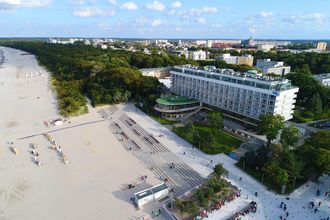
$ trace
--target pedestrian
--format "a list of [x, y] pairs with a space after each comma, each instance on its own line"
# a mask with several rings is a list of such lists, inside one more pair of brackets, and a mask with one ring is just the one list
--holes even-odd
[[255, 191], [255, 196], [258, 197], [258, 193], [256, 192]]
[[187, 153], [183, 152], [183, 156], [184, 155]]
[[319, 208], [321, 205], [321, 200], [318, 204]]
[[286, 217], [290, 216], [289, 215], [288, 211], [287, 213], [286, 211]]
[[284, 203], [282, 202], [281, 201], [280, 208], [282, 208]]
[[242, 177], [240, 177], [239, 181], [241, 182], [242, 181]]
[[320, 196], [320, 190], [318, 189], [316, 193], [317, 196]]

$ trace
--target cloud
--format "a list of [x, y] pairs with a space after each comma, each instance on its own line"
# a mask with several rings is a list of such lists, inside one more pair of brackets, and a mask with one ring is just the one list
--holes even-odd
[[218, 11], [216, 7], [208, 7], [204, 6], [201, 10], [203, 11], [201, 12], [208, 13], [217, 13]]
[[273, 13], [271, 12], [261, 12], [260, 15], [262, 18], [266, 18], [274, 16], [273, 15]]
[[176, 30], [178, 32], [182, 32], [184, 30], [180, 27], [176, 27], [175, 31]]
[[206, 23], [206, 19], [204, 17], [200, 17], [196, 19], [195, 22], [199, 24], [205, 24]]
[[288, 16], [283, 18], [282, 21], [293, 24], [302, 23], [323, 23], [326, 21], [326, 17], [323, 14], [319, 13], [309, 13], [305, 14], [301, 14]]
[[171, 6], [173, 8], [181, 8], [182, 7], [182, 3], [179, 1], [175, 1], [177, 2], [173, 2]]
[[159, 19], [155, 19], [157, 20], [153, 20], [151, 24], [152, 27], [157, 27], [161, 25], [162, 25], [163, 22]]
[[88, 17], [105, 16], [113, 16], [117, 13], [113, 10], [106, 10], [95, 7], [91, 8], [89, 7], [85, 7], [87, 8], [84, 8], [74, 11], [74, 16], [81, 17]]
[[214, 28], [222, 28], [223, 26], [223, 24], [217, 23], [216, 24], [212, 24], [211, 27]]
[[151, 3], [146, 4], [146, 8], [152, 10], [158, 11], [162, 11], [165, 10], [165, 6], [160, 2], [156, 0], [157, 1], [154, 1]]
[[257, 14], [250, 15], [246, 17], [248, 21], [253, 22], [251, 21], [257, 20], [261, 20], [270, 19], [274, 17], [274, 14], [271, 12], [263, 11]]
[[97, 26], [99, 29], [106, 30], [111, 30], [112, 28], [108, 23], [102, 22], [103, 23], [98, 23]]
[[134, 22], [134, 26], [137, 27], [144, 27], [148, 25], [149, 24], [149, 20], [145, 17], [143, 16], [139, 16], [141, 17], [137, 17]]
[[24, 7], [28, 8], [41, 7], [45, 7], [51, 4], [52, 2], [52, 0], [0, 0], [0, 10], [13, 10], [17, 8], [21, 8]]
[[192, 8], [188, 10], [179, 12], [178, 15], [179, 16], [183, 19], [189, 19], [193, 17], [197, 17], [202, 15], [205, 14], [213, 14], [218, 12], [217, 8], [215, 7], [209, 7], [205, 6], [201, 8]]
[[109, 3], [113, 5], [116, 5], [117, 3], [117, 1], [115, 0], [109, 0]]
[[127, 10], [133, 10], [131, 11], [136, 10], [138, 9], [138, 7], [135, 3], [131, 1], [132, 2], [127, 2], [123, 4], [121, 8]]

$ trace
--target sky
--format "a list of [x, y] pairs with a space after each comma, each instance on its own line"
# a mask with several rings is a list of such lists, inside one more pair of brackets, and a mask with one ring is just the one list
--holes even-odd
[[330, 0], [0, 0], [0, 37], [97, 37], [120, 38], [164, 38], [187, 39], [247, 39], [250, 35], [258, 39], [330, 39]]

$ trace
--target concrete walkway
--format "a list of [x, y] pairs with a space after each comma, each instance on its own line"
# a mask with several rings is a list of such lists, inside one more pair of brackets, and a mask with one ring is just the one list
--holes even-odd
[[[124, 112], [142, 126], [147, 131], [157, 137], [160, 133], [165, 136], [157, 139], [171, 151], [175, 153], [184, 161], [197, 171], [201, 176], [206, 177], [212, 172], [212, 165], [220, 163], [229, 171], [228, 180], [242, 190], [242, 200], [247, 197], [246, 202], [253, 200], [258, 203], [258, 209], [257, 213], [244, 217], [244, 219], [279, 219], [281, 215], [284, 216], [285, 212], [278, 207], [283, 200], [287, 205], [287, 210], [290, 214], [288, 219], [320, 219], [330, 217], [330, 197], [321, 196], [317, 198], [315, 194], [317, 189], [321, 190], [322, 196], [326, 190], [330, 190], [330, 179], [328, 176], [323, 179], [323, 184], [316, 184], [309, 182], [302, 186], [289, 196], [284, 196], [279, 195], [267, 190], [264, 186], [241, 170], [235, 166], [236, 161], [224, 154], [212, 155], [208, 155], [195, 148], [189, 143], [178, 136], [130, 104], [121, 106]], [[237, 206], [235, 202], [232, 208], [222, 209], [212, 214], [208, 219], [225, 219], [223, 212], [229, 213], [226, 217], [240, 210], [242, 201], [237, 201]], [[313, 200], [317, 203], [321, 201], [320, 211], [315, 214], [311, 210], [307, 208], [307, 203]], [[258, 197], [253, 196], [255, 192], [258, 192]], [[286, 201], [287, 197], [291, 198]], [[242, 177], [242, 181], [238, 180]]]

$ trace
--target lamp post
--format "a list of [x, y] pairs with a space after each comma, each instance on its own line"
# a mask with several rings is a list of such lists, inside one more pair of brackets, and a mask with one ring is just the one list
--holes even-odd
[[173, 189], [171, 189], [170, 192], [170, 198], [171, 210], [171, 214], [173, 211]]
[[293, 186], [293, 190], [295, 188], [296, 176], [294, 177]]

